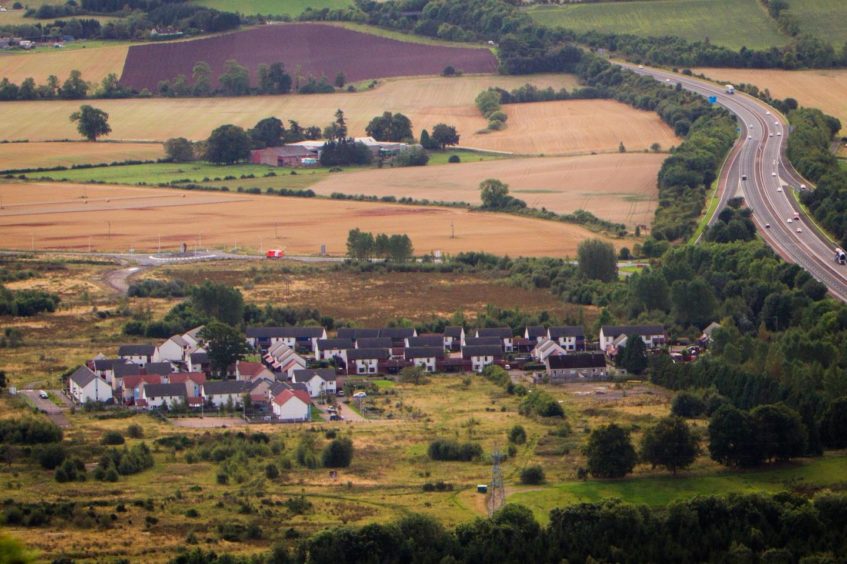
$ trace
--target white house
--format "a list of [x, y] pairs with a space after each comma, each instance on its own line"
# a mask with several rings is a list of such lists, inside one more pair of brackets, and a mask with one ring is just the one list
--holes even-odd
[[323, 394], [335, 394], [337, 390], [337, 379], [335, 369], [300, 369], [293, 371], [292, 378], [292, 383], [297, 384], [305, 384], [309, 392], [309, 396], [313, 398], [319, 397]]
[[190, 353], [188, 360], [187, 368], [189, 372], [206, 372], [210, 370], [210, 363], [207, 352], [199, 348], [197, 351]]
[[159, 408], [171, 409], [180, 406], [187, 401], [187, 392], [185, 383], [168, 383], [166, 384], [144, 384], [141, 391], [141, 402], [137, 402], [137, 405], [144, 406], [148, 409], [161, 409]]
[[121, 345], [118, 350], [118, 356], [132, 363], [143, 367], [150, 362], [157, 362], [161, 359], [159, 359], [157, 347], [153, 345]]
[[315, 358], [319, 360], [330, 360], [337, 356], [343, 358], [343, 351], [354, 348], [353, 340], [345, 338], [336, 338], [332, 339], [320, 339], [315, 342]]
[[506, 352], [512, 352], [514, 347], [513, 340], [513, 334], [511, 328], [507, 327], [498, 327], [496, 328], [481, 328], [476, 331], [476, 337], [481, 338], [492, 337], [496, 337], [502, 340], [503, 348]]
[[565, 355], [549, 356], [545, 362], [547, 374], [550, 378], [551, 383], [562, 383], [566, 381], [580, 381], [605, 379], [607, 375], [606, 359], [604, 353], [581, 353]]
[[242, 405], [243, 396], [247, 391], [247, 383], [242, 381], [228, 380], [223, 381], [215, 381], [205, 382], [202, 387], [202, 397], [205, 403], [214, 405], [216, 407], [225, 407], [231, 405], [235, 407]]
[[463, 359], [471, 361], [472, 371], [481, 373], [486, 366], [490, 365], [503, 358], [503, 351], [501, 346], [497, 345], [474, 345], [463, 347], [462, 352]]
[[439, 361], [444, 358], [444, 349], [440, 345], [435, 347], [429, 346], [422, 346], [410, 347], [405, 349], [405, 359], [412, 362], [416, 366], [422, 367], [426, 371], [432, 373], [436, 372]]
[[245, 329], [247, 340], [251, 347], [258, 348], [265, 350], [278, 343], [282, 343], [293, 349], [300, 347], [304, 349], [314, 350], [316, 340], [326, 339], [327, 335], [325, 329], [321, 327], [254, 327]]
[[546, 339], [538, 344], [531, 352], [531, 357], [539, 362], [545, 362], [549, 356], [557, 356], [564, 355], [567, 353], [562, 346], [560, 346], [558, 342], [550, 339]]
[[345, 361], [347, 374], [375, 374], [379, 373], [379, 362], [388, 360], [390, 356], [390, 350], [382, 348], [367, 348], [365, 349], [349, 349], [344, 352], [343, 357]]
[[275, 418], [281, 421], [287, 421], [296, 422], [309, 421], [311, 418], [310, 401], [307, 393], [288, 389], [286, 389], [274, 397], [271, 402], [272, 411]]
[[543, 326], [526, 326], [524, 334], [524, 338], [530, 340], [534, 341], [538, 343], [548, 338], [548, 330]]
[[584, 329], [580, 326], [559, 326], [548, 328], [548, 335], [550, 339], [557, 342], [561, 347], [570, 352], [585, 350], [585, 340]]
[[636, 335], [640, 336], [646, 347], [650, 349], [657, 347], [665, 343], [667, 338], [663, 325], [634, 325], [632, 326], [602, 326], [599, 334], [600, 346], [600, 350], [607, 351], [613, 348], [615, 342], [619, 337], [624, 336]]
[[449, 326], [444, 328], [443, 337], [444, 347], [449, 350], [459, 350], [460, 347], [464, 345], [465, 333], [464, 328], [460, 326]]
[[265, 378], [272, 381], [275, 379], [275, 375], [261, 363], [257, 362], [249, 362], [238, 360], [236, 362], [235, 369], [236, 379], [240, 381], [246, 381], [251, 382], [258, 379]]
[[115, 377], [115, 364], [126, 364], [125, 360], [121, 358], [110, 359], [102, 358], [95, 358], [92, 363], [94, 372], [97, 376], [106, 380], [111, 385]]
[[112, 400], [112, 389], [108, 382], [103, 378], [99, 377], [86, 366], [81, 366], [69, 377], [69, 392], [72, 398], [78, 403], [83, 404], [89, 401], [96, 402], [104, 402]]
[[188, 356], [194, 351], [196, 347], [179, 335], [174, 335], [158, 347], [160, 361], [181, 362], [186, 361]]
[[264, 360], [270, 364], [274, 370], [281, 372], [291, 378], [292, 371], [296, 369], [302, 369], [306, 368], [308, 364], [306, 360], [300, 356], [286, 344], [280, 342], [270, 347], [264, 357]]

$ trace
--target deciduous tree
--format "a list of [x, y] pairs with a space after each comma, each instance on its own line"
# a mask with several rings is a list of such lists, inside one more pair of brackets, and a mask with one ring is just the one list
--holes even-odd
[[433, 127], [431, 139], [438, 149], [443, 149], [448, 146], [453, 146], [459, 144], [460, 137], [455, 127], [443, 123], [439, 123]]
[[578, 247], [578, 265], [580, 272], [588, 278], [598, 280], [605, 282], [610, 282], [617, 279], [617, 263], [614, 248], [611, 244], [599, 239], [589, 239], [581, 242]]
[[588, 470], [593, 476], [601, 478], [620, 478], [631, 472], [637, 463], [637, 455], [631, 441], [629, 432], [614, 423], [595, 429], [591, 434], [586, 449]]
[[74, 112], [70, 117], [70, 121], [77, 122], [77, 128], [80, 133], [90, 141], [95, 141], [99, 136], [107, 135], [111, 132], [111, 128], [108, 123], [109, 116], [106, 112], [88, 105], [83, 105], [78, 112]]
[[249, 135], [239, 126], [229, 125], [223, 125], [213, 130], [207, 141], [206, 155], [205, 156], [208, 161], [219, 164], [232, 164], [246, 159], [250, 156], [251, 141]]
[[641, 458], [653, 466], [663, 466], [675, 475], [679, 469], [685, 469], [693, 463], [700, 451], [698, 438], [692, 433], [690, 428], [682, 418], [672, 416], [661, 419], [655, 426], [644, 433], [641, 443]]
[[204, 327], [200, 335], [206, 342], [208, 346], [208, 354], [212, 370], [218, 377], [225, 377], [229, 367], [246, 355], [249, 351], [244, 335], [238, 330], [224, 323], [213, 321]]

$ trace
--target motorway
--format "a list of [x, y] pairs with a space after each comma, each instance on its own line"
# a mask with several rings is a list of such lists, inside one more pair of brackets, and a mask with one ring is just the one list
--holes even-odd
[[685, 89], [706, 96], [717, 96], [717, 102], [737, 117], [740, 137], [728, 158], [718, 181], [720, 201], [715, 214], [708, 222], [713, 223], [728, 199], [743, 195], [747, 206], [753, 209], [753, 219], [761, 236], [784, 259], [800, 265], [827, 287], [832, 295], [843, 301], [847, 301], [847, 266], [835, 262], [835, 246], [804, 213], [794, 198], [793, 192], [800, 189], [801, 184], [808, 184], [784, 157], [785, 145], [789, 132], [788, 125], [783, 116], [763, 102], [742, 93], [727, 94], [722, 86], [665, 70], [622, 64], [636, 73], [652, 77], [673, 87], [678, 83]]

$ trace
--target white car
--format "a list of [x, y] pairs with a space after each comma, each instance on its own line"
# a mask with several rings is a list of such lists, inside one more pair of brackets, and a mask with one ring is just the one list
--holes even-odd
[[748, 140], [751, 139], [752, 139], [752, 135], [748, 135]]
[[792, 218], [788, 218], [787, 220], [787, 224], [788, 222], [789, 224], [793, 222], [793, 219]]
[[797, 233], [802, 233], [802, 228], [798, 227], [796, 230]]
[[753, 123], [750, 123], [749, 122], [748, 127], [753, 128], [754, 126], [754, 124]]
[[768, 223], [766, 223], [765, 226], [766, 229], [770, 229], [771, 225]]
[[769, 133], [769, 137], [773, 137], [774, 135], [773, 133]]
[[779, 122], [777, 121], [772, 122], [775, 124], [773, 125], [779, 125]]
[[766, 111], [766, 115], [770, 115], [770, 111]]
[[777, 133], [777, 136], [781, 136], [781, 132], [779, 130]]
[[639, 64], [638, 67], [639, 69], [643, 69], [644, 67], [643, 65]]
[[777, 192], [782, 192], [782, 188], [780, 187], [778, 187], [777, 190]]
[[772, 172], [772, 177], [776, 177], [777, 175], [777, 173], [776, 172]]
[[39, 393], [39, 397], [42, 399], [49, 399], [49, 397], [48, 393], [44, 390], [40, 390]]

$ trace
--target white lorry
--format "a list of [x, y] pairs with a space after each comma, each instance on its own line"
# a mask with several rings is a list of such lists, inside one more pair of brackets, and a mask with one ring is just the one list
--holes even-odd
[[834, 259], [837, 263], [842, 265], [847, 264], [847, 253], [840, 248], [835, 248], [835, 255]]
[[726, 84], [728, 85], [725, 85], [725, 91], [726, 93], [731, 95], [734, 94], [735, 90], [734, 86], [730, 84]]

